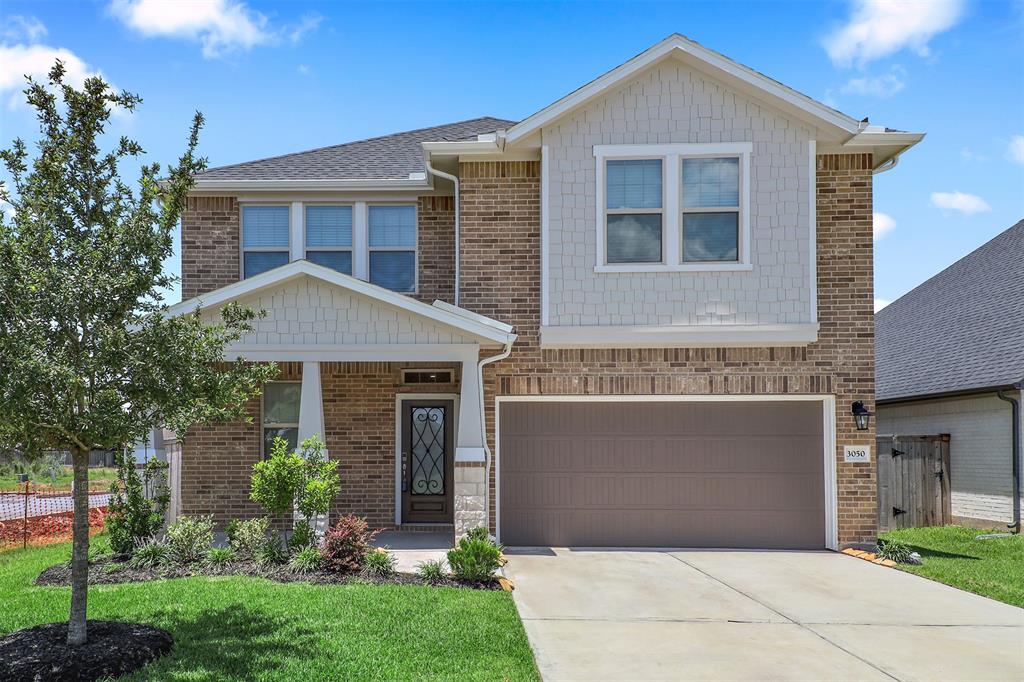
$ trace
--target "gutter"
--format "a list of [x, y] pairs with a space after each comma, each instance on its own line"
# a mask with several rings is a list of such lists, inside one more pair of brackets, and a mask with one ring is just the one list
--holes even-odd
[[[1019, 534], [1021, 529], [1021, 473], [1020, 469], [1021, 457], [1021, 407], [1019, 399], [1006, 396], [1003, 390], [998, 390], [997, 395], [1001, 400], [1010, 403], [1012, 419], [1011, 431], [1012, 435], [1012, 467], [1013, 485], [1012, 489], [1013, 501], [1013, 523], [1006, 526], [1015, 534]], [[1024, 378], [1014, 386], [1019, 390], [1024, 390]]]
[[454, 256], [454, 305], [459, 307], [461, 278], [460, 271], [460, 221], [460, 182], [458, 176], [435, 169], [432, 165], [429, 154], [425, 154], [426, 159], [425, 166], [429, 174], [449, 180], [454, 184], [454, 201], [455, 205], [454, 232], [455, 251]]

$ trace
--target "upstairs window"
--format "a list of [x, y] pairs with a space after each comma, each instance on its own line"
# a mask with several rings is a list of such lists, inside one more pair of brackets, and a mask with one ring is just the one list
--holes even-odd
[[682, 165], [682, 262], [736, 262], [739, 258], [740, 201], [740, 160], [737, 156], [716, 158], [683, 158]]
[[241, 211], [242, 229], [242, 264], [243, 278], [248, 278], [288, 263], [290, 251], [289, 235], [290, 231], [290, 206], [243, 206]]
[[414, 292], [416, 288], [416, 208], [412, 205], [389, 205], [385, 206], [368, 206], [369, 282], [398, 292], [409, 293]]
[[352, 206], [332, 206], [310, 205], [305, 207], [305, 256], [307, 260], [349, 275], [353, 274], [353, 213]]
[[605, 230], [607, 263], [611, 264], [634, 263], [661, 263], [663, 259], [663, 188], [661, 159], [632, 159], [628, 160], [607, 160], [606, 165], [606, 221]]
[[270, 382], [264, 385], [263, 393], [262, 426], [263, 448], [264, 457], [270, 455], [274, 439], [278, 437], [286, 439], [291, 453], [297, 449], [301, 382]]

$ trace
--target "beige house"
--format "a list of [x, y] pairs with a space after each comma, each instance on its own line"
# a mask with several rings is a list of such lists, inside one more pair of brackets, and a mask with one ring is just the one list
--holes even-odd
[[182, 225], [183, 302], [173, 309], [215, 318], [221, 306], [234, 300], [268, 312], [228, 356], [279, 364], [280, 374], [249, 407], [253, 422], [196, 427], [183, 440], [177, 508], [184, 514], [213, 513], [221, 522], [258, 513], [248, 498], [249, 472], [275, 435], [295, 441], [319, 433], [341, 466], [343, 486], [332, 513], [359, 513], [381, 528], [444, 528], [455, 534], [484, 524], [510, 545], [657, 546], [832, 548], [873, 539], [876, 527], [873, 424], [859, 431], [851, 412], [854, 401], [873, 409], [872, 175], [895, 166], [898, 155], [923, 138], [851, 118], [676, 34], [522, 121], [483, 118], [213, 169], [198, 175]]

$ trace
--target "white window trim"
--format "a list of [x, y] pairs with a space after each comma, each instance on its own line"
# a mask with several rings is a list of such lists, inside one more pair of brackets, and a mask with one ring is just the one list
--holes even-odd
[[[238, 221], [239, 255], [238, 259], [239, 275], [239, 280], [246, 280], [244, 265], [246, 252], [287, 252], [289, 262], [295, 259], [295, 246], [296, 216], [295, 205], [292, 203], [276, 201], [278, 202], [247, 202], [239, 205]], [[284, 207], [290, 207], [289, 216], [289, 245], [276, 247], [246, 247], [244, 232], [244, 210], [246, 206], [254, 206], [269, 207], [273, 206]]]
[[[265, 391], [261, 391], [260, 398], [260, 408], [259, 423], [260, 435], [260, 447], [263, 460], [271, 454], [266, 451], [265, 429], [269, 428], [292, 428], [299, 429], [299, 422], [292, 423], [276, 422], [268, 424], [265, 420]], [[266, 383], [283, 384], [289, 383], [302, 385], [300, 380], [274, 380]], [[301, 387], [300, 389], [300, 416], [301, 414]]]
[[[748, 271], [753, 269], [750, 258], [750, 161], [753, 145], [749, 141], [740, 143], [595, 145], [593, 151], [596, 161], [596, 209], [597, 261], [593, 270], [597, 273], [686, 272], [721, 271]], [[740, 158], [739, 260], [724, 262], [682, 262], [682, 202], [681, 171], [683, 158], [734, 156]], [[607, 211], [605, 199], [606, 161], [638, 158], [659, 158], [663, 160], [662, 245], [663, 263], [608, 264], [606, 250], [606, 219]]]
[[[356, 207], [355, 202], [335, 201], [309, 201], [307, 202], [298, 202], [302, 219], [302, 231], [301, 235], [302, 253], [301, 258], [308, 259], [308, 252], [347, 252], [351, 254], [352, 261], [352, 276], [356, 276]], [[352, 229], [352, 244], [348, 246], [317, 246], [311, 247], [306, 244], [306, 225], [305, 220], [307, 208], [312, 206], [343, 207], [351, 207], [353, 222]]]
[[[364, 226], [365, 232], [365, 277], [365, 281], [370, 282], [369, 263], [371, 252], [413, 252], [414, 285], [412, 290], [396, 292], [407, 295], [416, 295], [419, 291], [419, 238], [420, 234], [418, 218], [418, 204], [414, 202], [374, 202], [366, 205]], [[374, 247], [369, 245], [369, 227], [368, 222], [369, 208], [378, 206], [402, 206], [411, 207], [414, 213], [415, 244], [411, 247]]]

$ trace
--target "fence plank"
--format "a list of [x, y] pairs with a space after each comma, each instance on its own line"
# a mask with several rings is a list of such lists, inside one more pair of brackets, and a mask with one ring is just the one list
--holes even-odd
[[[897, 436], [876, 439], [878, 522], [880, 532], [896, 528], [946, 525], [952, 521], [950, 492], [951, 486], [949, 463], [949, 435], [930, 435], [926, 436]], [[894, 507], [904, 512], [898, 515], [894, 514]], [[893, 450], [898, 450], [901, 454], [893, 456]]]

